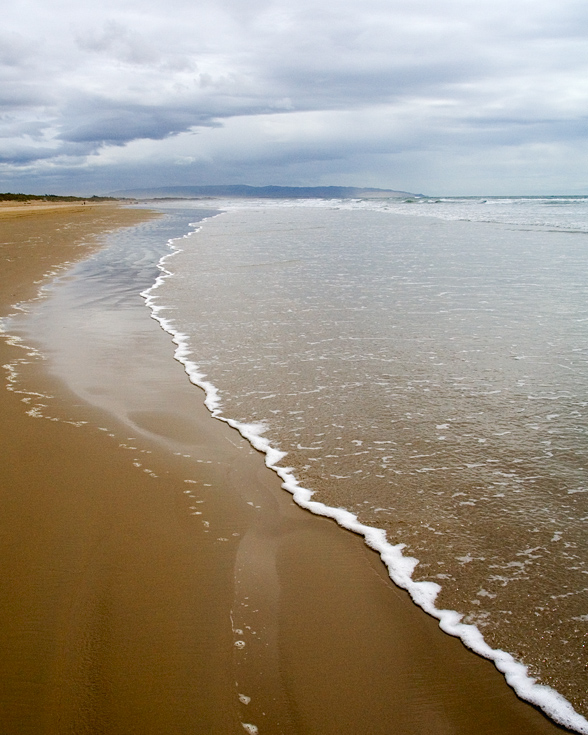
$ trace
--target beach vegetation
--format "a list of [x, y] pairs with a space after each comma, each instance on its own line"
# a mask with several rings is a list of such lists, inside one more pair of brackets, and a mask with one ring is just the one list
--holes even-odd
[[49, 202], [58, 201], [68, 202], [73, 201], [116, 201], [117, 197], [104, 197], [98, 196], [86, 197], [44, 194], [45, 195], [37, 195], [18, 193], [0, 193], [0, 201], [15, 201], [20, 202], [33, 201], [45, 201]]

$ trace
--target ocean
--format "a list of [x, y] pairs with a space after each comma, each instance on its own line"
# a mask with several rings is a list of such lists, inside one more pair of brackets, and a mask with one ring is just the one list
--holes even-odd
[[[232, 200], [156, 203], [166, 217], [111, 236], [108, 247], [73, 270], [83, 275], [88, 304], [99, 300], [99, 287], [120, 288], [119, 309], [142, 293], [155, 318], [175, 338], [177, 355], [193, 382], [206, 390], [206, 402], [213, 415], [232, 424], [261, 451], [299, 504], [365, 536], [367, 543], [380, 552], [393, 580], [408, 590], [417, 604], [438, 618], [443, 629], [495, 663], [517, 692], [563, 724], [588, 733], [587, 661], [588, 599], [586, 524], [588, 517], [587, 445], [588, 367], [588, 198], [505, 198], [384, 200]], [[32, 333], [53, 332], [53, 364], [79, 362], [73, 389], [90, 402], [106, 401], [89, 388], [93, 369], [101, 369], [95, 339], [55, 350], [57, 329], [46, 309], [29, 318]], [[67, 300], [81, 281], [69, 275], [51, 287], [55, 297]], [[74, 309], [71, 324], [58, 324], [63, 334], [93, 321]], [[116, 340], [116, 313], [97, 327]]]

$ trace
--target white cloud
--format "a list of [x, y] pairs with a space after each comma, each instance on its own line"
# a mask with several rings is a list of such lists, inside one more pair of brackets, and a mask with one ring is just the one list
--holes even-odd
[[[497, 183], [497, 161], [510, 160], [512, 186], [520, 193], [534, 181], [534, 190], [555, 180], [576, 191], [585, 181], [563, 153], [573, 145], [580, 160], [586, 150], [586, 117], [588, 113], [588, 9], [577, 0], [492, 0], [412, 0], [321, 1], [299, 0], [295, 6], [284, 0], [204, 0], [196, 4], [187, 0], [107, 0], [99, 5], [89, 2], [25, 0], [5, 10], [0, 50], [0, 172], [7, 182], [56, 182], [53, 172], [70, 170], [69, 181], [90, 187], [94, 169], [96, 185], [106, 186], [108, 167], [116, 180], [137, 187], [148, 169], [171, 185], [180, 176], [225, 177], [223, 184], [249, 177], [257, 183], [355, 183], [408, 188], [397, 176], [419, 171], [418, 189], [428, 191], [435, 180], [448, 191], [456, 185], [484, 192], [484, 181]], [[553, 172], [540, 183], [533, 180], [540, 154]], [[398, 166], [394, 172], [381, 161]]]

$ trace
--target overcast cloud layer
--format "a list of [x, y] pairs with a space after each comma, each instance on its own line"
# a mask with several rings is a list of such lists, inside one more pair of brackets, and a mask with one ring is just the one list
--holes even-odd
[[186, 0], [75, 0], [19, 0], [4, 8], [0, 32], [0, 191], [101, 193], [121, 188], [224, 183], [375, 186], [435, 194], [588, 193], [588, 4], [583, 0], [357, 0]]

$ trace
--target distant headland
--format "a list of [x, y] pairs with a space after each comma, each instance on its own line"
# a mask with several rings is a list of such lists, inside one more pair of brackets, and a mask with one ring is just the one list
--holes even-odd
[[208, 197], [265, 198], [277, 199], [282, 198], [316, 198], [339, 199], [408, 197], [423, 196], [409, 192], [375, 188], [365, 188], [334, 186], [306, 187], [272, 186], [226, 185], [203, 186], [178, 186], [123, 190], [111, 192], [111, 196], [119, 198], [135, 198], [142, 199], [165, 198], [184, 198], [188, 199]]

